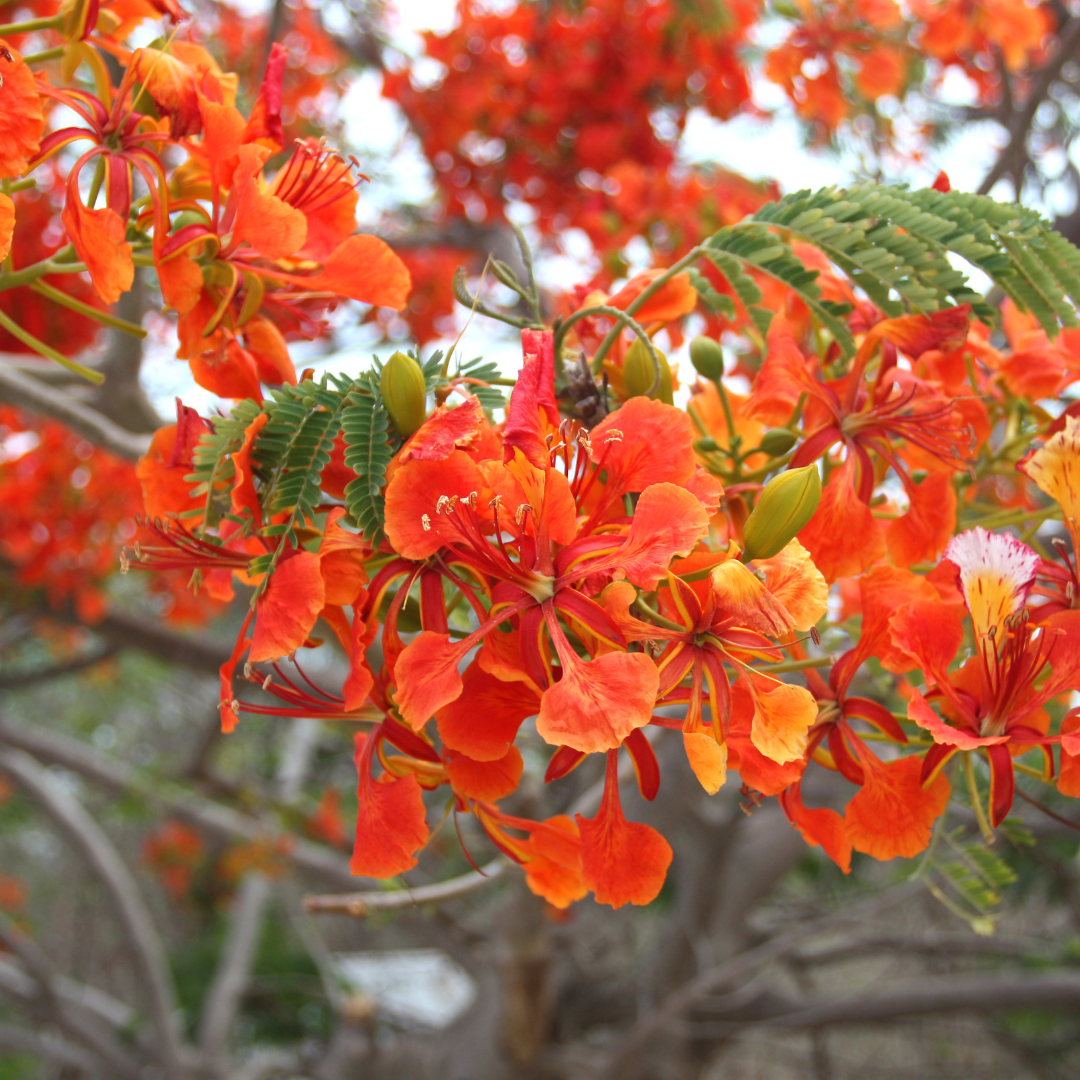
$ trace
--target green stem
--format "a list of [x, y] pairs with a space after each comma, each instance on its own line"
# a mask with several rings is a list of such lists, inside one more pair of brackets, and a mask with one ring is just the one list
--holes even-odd
[[88, 195], [86, 204], [89, 209], [93, 209], [101, 187], [105, 177], [106, 160], [104, 155], [100, 155], [97, 159], [90, 189]]
[[996, 528], [1036, 520], [1044, 520], [1061, 514], [1060, 509], [1055, 503], [1038, 511], [1022, 510], [1012, 510], [990, 515], [974, 522], [965, 527], [977, 525], [987, 529]]
[[770, 674], [776, 674], [830, 666], [835, 662], [835, 658], [831, 654], [826, 656], [796, 660], [789, 660], [755, 669], [755, 670]]
[[0, 274], [0, 291], [13, 288], [29, 285], [45, 275], [84, 272], [87, 268], [80, 262], [74, 262], [70, 263], [57, 261], [64, 252], [59, 252], [51, 258], [34, 264], [21, 270]]
[[[692, 249], [689, 253], [649, 284], [635, 300], [628, 305], [625, 314], [633, 316], [654, 295], [675, 276], [690, 266], [708, 250], [703, 246], [699, 246]], [[616, 326], [611, 329], [601, 343], [592, 360], [595, 371], [614, 343], [621, 331], [621, 326]]]
[[8, 182], [5, 188], [5, 193], [11, 194], [35, 187], [37, 182], [35, 178], [27, 177], [22, 179]]
[[682, 633], [686, 633], [688, 628], [663, 616], [639, 598], [632, 606], [637, 607], [641, 613], [645, 615], [647, 619], [656, 625], [664, 628]]
[[984, 811], [978, 789], [973, 765], [971, 751], [963, 753], [963, 765], [968, 792], [980, 831], [987, 845], [993, 844], [996, 838]]
[[0, 38], [30, 33], [40, 30], [59, 29], [63, 20], [62, 16], [53, 16], [46, 18], [32, 20], [0, 26]]
[[7, 314], [0, 310], [0, 326], [17, 339], [41, 355], [53, 360], [74, 373], [97, 385], [101, 384], [104, 380], [104, 375], [68, 358], [27, 332], [10, 318]]
[[64, 54], [65, 50], [65, 46], [58, 46], [36, 53], [27, 55], [22, 58], [27, 65], [31, 64], [61, 58]]
[[29, 285], [32, 290], [60, 305], [112, 328], [119, 330], [141, 339], [147, 337], [147, 332], [143, 327], [86, 304], [40, 280]]
[[[576, 312], [563, 321], [555, 331], [554, 346], [556, 356], [560, 356], [562, 343], [569, 328], [582, 319], [592, 316], [603, 316], [615, 319], [618, 325], [613, 329], [616, 334], [624, 327], [631, 329], [645, 345], [654, 368], [654, 377], [652, 385], [645, 396], [652, 397], [659, 389], [662, 377], [662, 366], [658, 351], [645, 330], [627, 311], [607, 305], [595, 305]], [[599, 351], [592, 361], [593, 374], [599, 374], [601, 369], [598, 365], [597, 358], [601, 355]]]

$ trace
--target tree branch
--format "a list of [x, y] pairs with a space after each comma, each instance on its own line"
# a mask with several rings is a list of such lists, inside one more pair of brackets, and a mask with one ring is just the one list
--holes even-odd
[[[193, 793], [176, 791], [159, 779], [141, 776], [134, 768], [74, 739], [36, 726], [32, 727], [0, 719], [0, 744], [18, 748], [44, 760], [61, 765], [116, 792], [133, 794], [222, 839], [248, 842], [266, 838], [271, 831], [265, 821]], [[315, 874], [342, 887], [354, 886], [357, 880], [350, 872], [347, 860], [335, 851], [297, 837], [283, 856], [299, 870]]]
[[123, 1049], [113, 1037], [96, 1024], [83, 1012], [72, 1010], [69, 1003], [64, 1000], [58, 975], [49, 959], [36, 943], [21, 933], [6, 915], [0, 912], [0, 939], [21, 961], [40, 989], [39, 1002], [45, 1005], [54, 1022], [72, 1037], [94, 1052], [111, 1067], [112, 1075], [139, 1078], [142, 1074], [142, 1065]]
[[44, 415], [60, 421], [93, 443], [123, 458], [134, 460], [146, 453], [150, 443], [150, 436], [133, 434], [95, 410], [56, 388], [50, 387], [8, 365], [0, 364], [0, 401]]
[[500, 856], [478, 871], [471, 871], [456, 878], [420, 887], [394, 891], [367, 891], [336, 895], [309, 895], [304, 898], [304, 907], [308, 912], [329, 913], [341, 913], [357, 916], [363, 916], [376, 911], [385, 911], [451, 901], [485, 888], [501, 877], [510, 863]]
[[896, 987], [877, 993], [867, 989], [854, 994], [832, 995], [797, 1003], [778, 1014], [751, 1019], [694, 1026], [694, 1033], [723, 1039], [748, 1026], [791, 1029], [816, 1028], [838, 1024], [884, 1022], [901, 1017], [971, 1010], [985, 1011], [1010, 1008], [1041, 1009], [1075, 1008], [1080, 1002], [1080, 973], [1069, 972], [1001, 975], [984, 972], [957, 976], [942, 976]]
[[164, 947], [134, 881], [111, 841], [81, 805], [73, 799], [37, 761], [22, 751], [7, 749], [0, 752], [0, 767], [31, 795], [74, 847], [80, 851], [108, 892], [126, 932], [127, 944], [132, 950], [147, 993], [149, 1010], [155, 1029], [165, 1075], [172, 1080], [179, 1080], [182, 1071], [181, 1052], [175, 1022], [177, 1007]]
[[[978, 194], [987, 195], [1001, 177], [1011, 170], [1024, 150], [1029, 130], [1039, 106], [1046, 97], [1052, 85], [1067, 62], [1074, 57], [1080, 45], [1080, 16], [1073, 16], [1059, 29], [1057, 50], [1047, 64], [1034, 74], [1029, 92], [1022, 109], [1013, 113], [1012, 119], [1006, 125], [1010, 135], [1010, 140], [978, 188]], [[1016, 183], [1019, 188], [1019, 176]]]
[[96, 1061], [84, 1051], [54, 1036], [48, 1035], [38, 1035], [24, 1029], [0, 1022], [0, 1046], [10, 1050], [32, 1054], [47, 1061], [78, 1070], [91, 1076], [100, 1076], [101, 1072]]
[[33, 671], [0, 679], [0, 691], [18, 689], [87, 669], [105, 661], [115, 655], [117, 649], [111, 645], [88, 656], [81, 657], [37, 671]]

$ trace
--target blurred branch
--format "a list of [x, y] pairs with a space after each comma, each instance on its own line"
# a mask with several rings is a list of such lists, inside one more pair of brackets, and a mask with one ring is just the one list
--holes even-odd
[[627, 1075], [631, 1065], [655, 1035], [668, 1028], [689, 1008], [705, 996], [751, 974], [769, 962], [791, 954], [804, 945], [810, 935], [830, 930], [860, 914], [865, 914], [899, 902], [922, 888], [919, 883], [911, 882], [874, 897], [868, 901], [801, 924], [716, 966], [706, 969], [681, 987], [666, 996], [658, 1005], [641, 1017], [621, 1041], [619, 1049], [612, 1054], [602, 1075], [617, 1080]]
[[1058, 46], [1053, 56], [1045, 66], [1034, 73], [1024, 105], [1019, 111], [1014, 111], [1005, 124], [1009, 134], [1009, 141], [978, 188], [978, 194], [986, 195], [1005, 174], [1016, 169], [1025, 152], [1027, 138], [1038, 107], [1046, 98], [1054, 82], [1058, 79], [1065, 64], [1075, 56], [1080, 45], [1080, 16], [1073, 16], [1059, 29], [1057, 37]]
[[13, 1051], [31, 1054], [64, 1067], [72, 1068], [93, 1077], [102, 1075], [97, 1063], [89, 1054], [53, 1035], [46, 1034], [38, 1035], [19, 1027], [0, 1022], [0, 1047]]
[[[261, 872], [250, 872], [242, 879], [230, 916], [228, 930], [210, 988], [204, 998], [198, 1030], [198, 1044], [209, 1059], [224, 1062], [228, 1051], [228, 1042], [250, 980], [267, 906], [272, 894], [271, 881]], [[319, 722], [312, 719], [301, 719], [286, 727], [276, 773], [277, 796], [284, 805], [291, 805], [298, 799], [318, 742]]]
[[335, 895], [309, 895], [304, 898], [304, 907], [309, 912], [349, 914], [355, 916], [363, 916], [369, 913], [451, 901], [470, 894], [486, 887], [502, 876], [510, 863], [500, 856], [483, 867], [478, 871], [472, 871], [453, 879], [424, 886], [393, 891], [369, 891]]
[[165, 1075], [172, 1080], [178, 1080], [182, 1073], [181, 1052], [174, 1020], [177, 1006], [164, 947], [132, 877], [110, 840], [79, 803], [34, 759], [22, 751], [8, 749], [0, 752], [0, 767], [28, 792], [66, 837], [83, 855], [109, 894], [125, 930], [126, 943], [131, 950], [148, 994], [148, 1006], [155, 1029]]
[[93, 443], [121, 457], [132, 460], [139, 458], [148, 450], [150, 437], [129, 432], [101, 413], [54, 387], [50, 387], [10, 366], [0, 364], [0, 401], [58, 420]]
[[75, 1012], [63, 998], [57, 974], [50, 960], [35, 942], [20, 932], [6, 915], [0, 912], [0, 941], [21, 960], [26, 970], [36, 983], [40, 992], [37, 1004], [44, 1005], [51, 1019], [66, 1033], [94, 1052], [109, 1065], [114, 1076], [129, 1076], [138, 1079], [142, 1073], [142, 1066], [123, 1049], [108, 1033], [82, 1013]]
[[81, 671], [99, 664], [114, 656], [117, 651], [115, 646], [111, 645], [92, 654], [44, 669], [4, 678], [0, 678], [0, 691], [16, 689]]
[[1014, 1008], [1033, 1009], [1053, 1009], [1074, 1008], [1080, 1004], [1080, 973], [1000, 974], [981, 972], [974, 974], [933, 977], [876, 993], [867, 988], [853, 994], [838, 994], [795, 1003], [779, 1014], [738, 1021], [694, 1025], [694, 1035], [725, 1038], [748, 1026], [792, 1029], [822, 1027], [837, 1024], [883, 1022], [901, 1017], [970, 1010], [983, 1011]]
[[[19, 748], [47, 761], [58, 764], [107, 787], [118, 793], [133, 794], [222, 839], [249, 842], [266, 838], [271, 831], [267, 822], [196, 794], [173, 788], [156, 778], [140, 775], [136, 770], [77, 740], [36, 726], [32, 727], [0, 719], [0, 744]], [[283, 856], [297, 868], [345, 886], [355, 883], [346, 859], [336, 852], [303, 839], [295, 838]]]

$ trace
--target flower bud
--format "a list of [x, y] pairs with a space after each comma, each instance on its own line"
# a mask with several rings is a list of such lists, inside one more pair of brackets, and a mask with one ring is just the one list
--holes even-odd
[[673, 404], [673, 383], [671, 371], [666, 358], [660, 351], [656, 350], [660, 362], [661, 378], [657, 390], [651, 395], [647, 394], [655, 381], [655, 367], [646, 345], [641, 339], [636, 339], [627, 351], [623, 365], [623, 375], [628, 397], [643, 396], [647, 395], [669, 405]]
[[721, 378], [724, 372], [724, 360], [721, 346], [716, 340], [703, 336], [697, 336], [691, 342], [689, 348], [691, 362], [696, 371], [706, 378], [714, 380]]
[[774, 457], [787, 453], [797, 442], [797, 435], [789, 430], [778, 428], [764, 431], [760, 440], [760, 449]]
[[783, 472], [767, 484], [759, 496], [756, 505], [743, 530], [744, 547], [747, 559], [769, 558], [779, 553], [808, 523], [818, 508], [822, 492], [819, 472], [816, 464]]
[[422, 424], [426, 417], [426, 391], [424, 375], [419, 363], [413, 358], [399, 351], [393, 354], [382, 370], [380, 385], [381, 393], [388, 412], [398, 432], [406, 438], [413, 434]]
[[716, 440], [711, 436], [705, 436], [695, 440], [693, 446], [695, 450], [706, 453], [718, 451], [720, 447]]

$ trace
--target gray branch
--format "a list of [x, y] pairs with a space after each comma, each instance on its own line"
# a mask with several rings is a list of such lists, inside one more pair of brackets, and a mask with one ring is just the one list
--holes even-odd
[[164, 947], [132, 877], [109, 838], [89, 815], [38, 762], [24, 752], [7, 749], [0, 752], [0, 769], [9, 774], [40, 806], [73, 846], [79, 850], [108, 892], [126, 932], [126, 937], [147, 992], [149, 1013], [156, 1032], [162, 1063], [167, 1077], [179, 1078], [181, 1074], [181, 1051], [175, 1022], [177, 1006]]
[[7, 365], [0, 364], [0, 401], [59, 420], [91, 442], [121, 457], [134, 460], [145, 454], [150, 444], [149, 436], [129, 432], [99, 412], [56, 387], [51, 387]]

